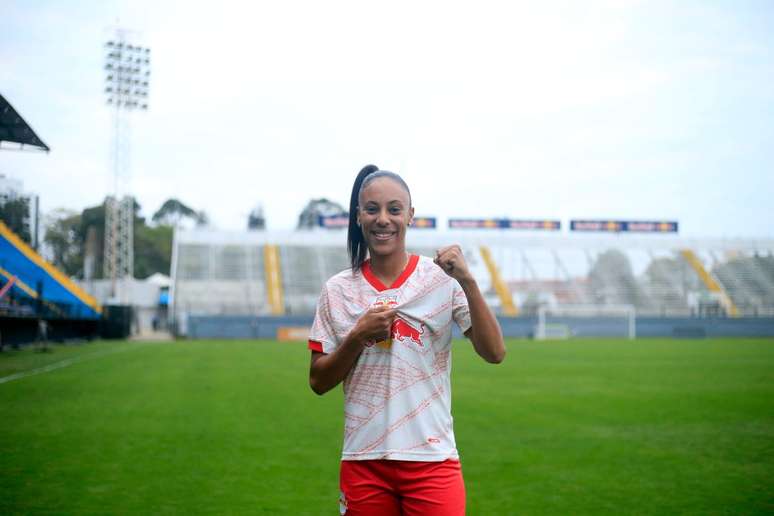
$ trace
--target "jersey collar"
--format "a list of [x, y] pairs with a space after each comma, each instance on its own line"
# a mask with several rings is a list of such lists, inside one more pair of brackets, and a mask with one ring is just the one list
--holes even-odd
[[376, 290], [380, 292], [385, 290], [394, 289], [401, 287], [415, 270], [419, 260], [419, 255], [410, 255], [408, 262], [404, 270], [388, 289], [376, 276], [373, 272], [370, 265], [370, 259], [364, 262], [361, 267], [362, 272], [364, 277]]

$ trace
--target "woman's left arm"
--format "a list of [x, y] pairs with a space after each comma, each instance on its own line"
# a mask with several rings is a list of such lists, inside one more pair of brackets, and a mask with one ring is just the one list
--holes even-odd
[[471, 341], [477, 353], [486, 361], [492, 363], [500, 363], [504, 360], [506, 351], [500, 326], [494, 315], [487, 305], [477, 283], [469, 270], [461, 249], [459, 245], [451, 245], [438, 250], [434, 261], [451, 277], [457, 280], [466, 296], [468, 303], [471, 321], [471, 327], [465, 334]]

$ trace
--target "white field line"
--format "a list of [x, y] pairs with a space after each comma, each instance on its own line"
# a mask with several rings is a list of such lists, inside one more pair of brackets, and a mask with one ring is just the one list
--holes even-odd
[[102, 351], [67, 359], [34, 369], [23, 371], [6, 376], [0, 378], [0, 384], [56, 370], [81, 362], [127, 351], [147, 346], [149, 343], [134, 344], [118, 349], [114, 349]]

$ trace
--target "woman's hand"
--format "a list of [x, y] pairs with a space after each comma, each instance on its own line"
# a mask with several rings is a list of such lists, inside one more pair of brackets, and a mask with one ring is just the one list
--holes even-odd
[[472, 277], [460, 246], [456, 244], [437, 249], [434, 261], [446, 274], [455, 279], [462, 284], [464, 281], [472, 279]]
[[471, 318], [471, 326], [465, 334], [471, 341], [477, 353], [488, 362], [499, 363], [504, 360], [506, 352], [501, 329], [497, 320], [487, 305], [479, 288], [469, 269], [459, 245], [452, 245], [438, 249], [434, 262], [442, 268], [446, 274], [458, 281], [467, 299]]
[[390, 335], [390, 328], [396, 315], [396, 310], [387, 306], [380, 306], [367, 310], [358, 320], [355, 325], [338, 348], [330, 354], [312, 351], [310, 369], [310, 386], [314, 392], [321, 395], [338, 385], [345, 378], [356, 362], [366, 345], [384, 340]]
[[368, 310], [359, 318], [352, 332], [361, 343], [378, 342], [389, 338], [391, 326], [396, 316], [396, 309], [383, 305]]

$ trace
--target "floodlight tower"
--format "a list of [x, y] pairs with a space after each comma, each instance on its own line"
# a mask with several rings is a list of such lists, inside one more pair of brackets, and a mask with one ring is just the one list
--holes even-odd
[[129, 182], [130, 176], [129, 172], [130, 142], [128, 113], [137, 110], [147, 111], [150, 74], [150, 49], [129, 43], [126, 36], [128, 31], [118, 28], [114, 38], [105, 43], [106, 55], [104, 68], [106, 101], [113, 114], [113, 142], [111, 152], [111, 158], [113, 170], [113, 195], [107, 197], [105, 202], [104, 277], [112, 279], [111, 296], [125, 302], [123, 288], [120, 297], [117, 288], [118, 280], [133, 276], [133, 226], [134, 200], [130, 193]]

